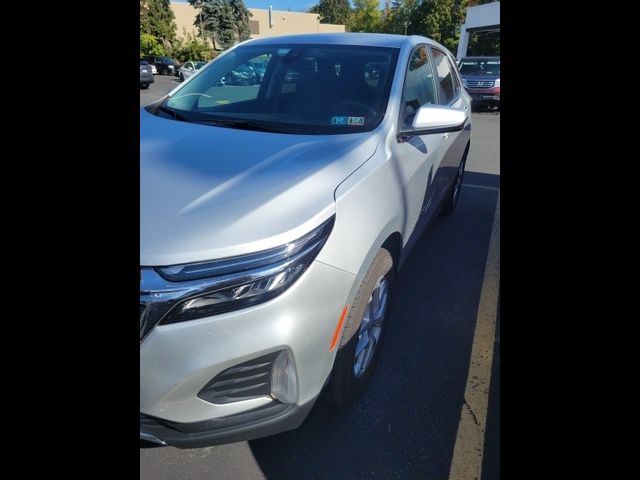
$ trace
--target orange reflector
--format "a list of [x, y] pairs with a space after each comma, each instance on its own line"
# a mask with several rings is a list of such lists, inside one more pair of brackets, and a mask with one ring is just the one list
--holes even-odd
[[341, 330], [347, 315], [349, 308], [348, 303], [343, 309], [341, 314], [333, 336], [329, 351], [333, 351], [337, 345]]

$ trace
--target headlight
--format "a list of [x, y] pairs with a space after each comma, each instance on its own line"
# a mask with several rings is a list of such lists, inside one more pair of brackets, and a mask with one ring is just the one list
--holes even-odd
[[496, 79], [494, 83], [494, 87], [500, 87], [500, 79]]
[[283, 246], [256, 253], [212, 261], [181, 265], [142, 269], [141, 290], [141, 304], [145, 306], [145, 314], [155, 318], [145, 318], [145, 333], [142, 328], [143, 320], [141, 316], [141, 340], [157, 323], [166, 324], [208, 316], [243, 308], [269, 300], [282, 293], [297, 280], [313, 261], [328, 238], [334, 223], [334, 216], [302, 237]]

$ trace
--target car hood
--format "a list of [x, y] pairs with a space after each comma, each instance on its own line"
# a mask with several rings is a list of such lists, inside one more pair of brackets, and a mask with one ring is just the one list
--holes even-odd
[[305, 234], [335, 212], [334, 191], [340, 183], [375, 153], [378, 141], [376, 133], [329, 135], [305, 135], [259, 132], [187, 123], [155, 116], [141, 108], [140, 141], [140, 265], [157, 266], [202, 261], [249, 253], [281, 245]]

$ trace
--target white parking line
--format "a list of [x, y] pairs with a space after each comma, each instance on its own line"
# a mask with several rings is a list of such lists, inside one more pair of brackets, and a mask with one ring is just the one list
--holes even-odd
[[478, 310], [468, 375], [451, 466], [449, 480], [480, 480], [488, 405], [495, 334], [500, 273], [499, 249], [500, 245], [500, 198], [499, 192], [494, 217]]
[[488, 190], [497, 191], [501, 188], [497, 187], [489, 186], [482, 185], [472, 184], [463, 183], [463, 187], [467, 187], [480, 189], [484, 189]]

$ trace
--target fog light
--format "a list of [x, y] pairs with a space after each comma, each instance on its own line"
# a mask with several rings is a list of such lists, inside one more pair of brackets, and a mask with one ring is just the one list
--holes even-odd
[[276, 359], [273, 364], [271, 376], [271, 393], [272, 397], [283, 403], [295, 404], [297, 400], [297, 379], [295, 369], [295, 364], [293, 358], [288, 351], [283, 350]]

